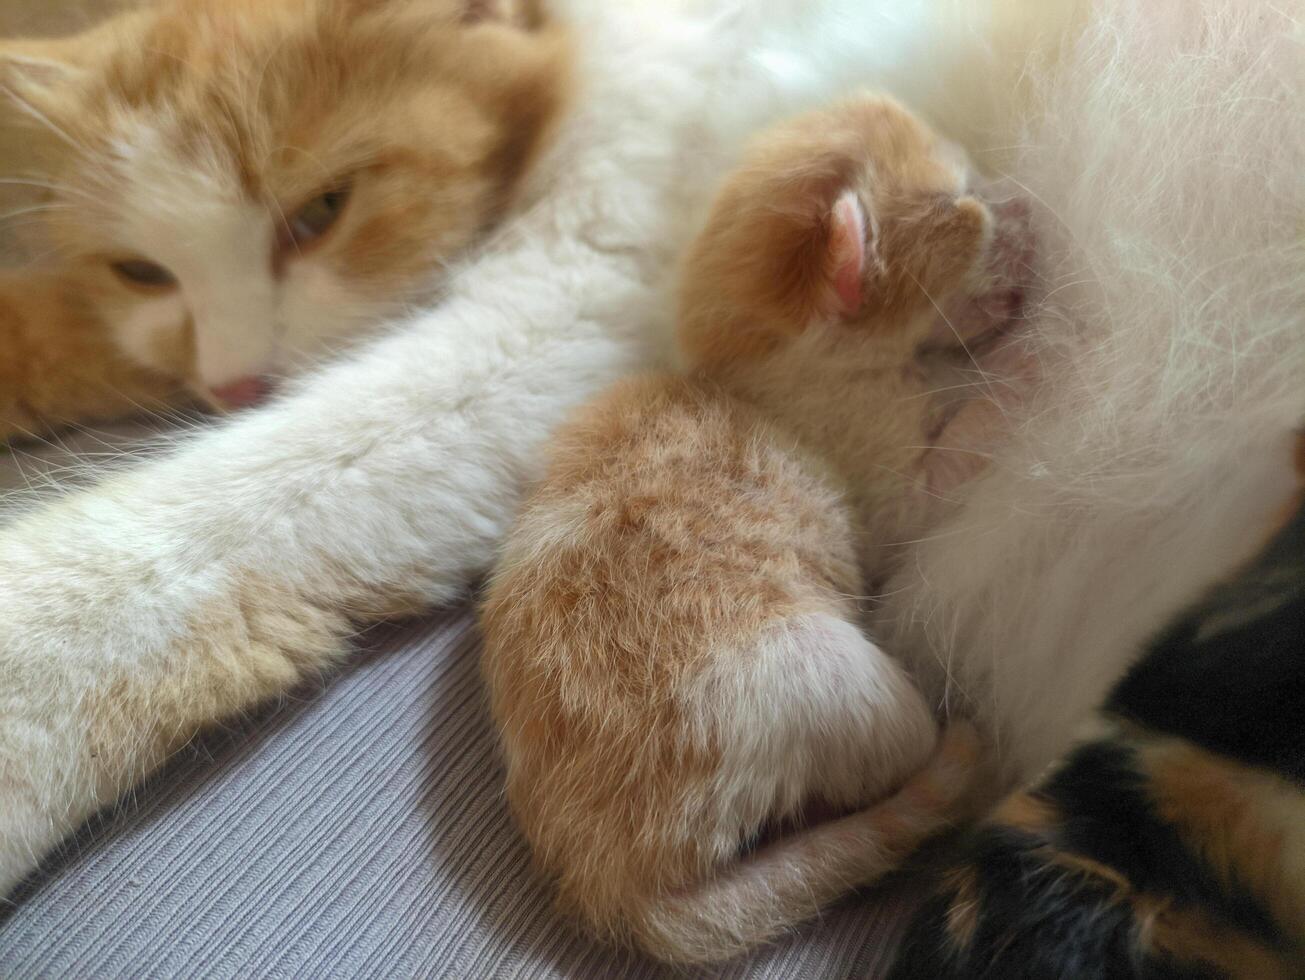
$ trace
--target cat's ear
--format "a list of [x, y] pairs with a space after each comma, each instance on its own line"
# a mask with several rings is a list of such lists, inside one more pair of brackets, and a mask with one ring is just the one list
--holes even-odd
[[68, 94], [83, 73], [75, 58], [74, 45], [57, 42], [0, 42], [0, 117], [7, 121], [28, 122], [47, 129], [56, 125], [52, 116], [57, 114], [58, 107], [66, 101]]
[[[3, 147], [3, 167], [6, 174], [44, 173], [57, 165], [77, 138], [74, 132], [81, 116], [77, 110], [82, 69], [64, 53], [73, 46], [59, 42], [0, 42], [0, 143]], [[20, 195], [13, 186], [6, 189], [10, 195]]]
[[849, 190], [841, 194], [835, 202], [828, 219], [827, 265], [830, 294], [828, 314], [849, 316], [860, 310], [863, 305], [867, 265], [877, 262], [877, 229], [856, 191]]

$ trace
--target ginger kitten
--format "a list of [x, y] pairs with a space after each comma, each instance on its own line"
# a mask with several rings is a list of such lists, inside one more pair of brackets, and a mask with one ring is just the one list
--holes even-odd
[[[1012, 281], [992, 279], [995, 214], [968, 191], [969, 173], [960, 155], [894, 102], [866, 96], [777, 127], [728, 181], [685, 264], [680, 325], [687, 376], [647, 376], [619, 384], [583, 409], [552, 442], [550, 467], [512, 532], [484, 603], [485, 669], [508, 763], [508, 798], [541, 866], [558, 878], [560, 904], [596, 932], [677, 962], [718, 960], [774, 937], [854, 887], [876, 880], [956, 815], [972, 775], [974, 737], [962, 725], [937, 749], [935, 720], [904, 671], [861, 632], [856, 599], [891, 560], [890, 546], [916, 530], [957, 476], [928, 445], [948, 419], [967, 415], [930, 394], [956, 371], [952, 351], [920, 353], [937, 330], [937, 304], [1008, 294]], [[759, 840], [795, 827], [793, 835], [747, 853]], [[999, 333], [1006, 321], [990, 317], [977, 332]]]
[[[155, 399], [184, 384], [205, 400], [232, 407], [258, 400], [270, 378], [310, 364], [359, 333], [439, 293], [445, 264], [482, 236], [508, 204], [566, 97], [568, 57], [561, 31], [540, 25], [528, 4], [501, 0], [167, 0], [119, 15], [82, 34], [58, 40], [0, 42], [0, 101], [6, 127], [31, 144], [32, 171], [14, 179], [42, 191], [16, 227], [42, 262], [2, 284], [12, 332], [23, 334], [0, 391], [0, 432], [123, 413], [140, 401], [140, 378]], [[145, 370], [127, 378], [116, 361], [106, 360], [102, 376], [81, 356], [80, 338], [92, 338]], [[60, 300], [47, 318], [31, 300], [22, 277], [57, 278]], [[82, 381], [98, 393], [84, 399]]]

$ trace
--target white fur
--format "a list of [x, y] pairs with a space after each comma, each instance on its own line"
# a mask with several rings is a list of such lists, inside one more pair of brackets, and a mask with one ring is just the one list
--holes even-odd
[[[194, 332], [196, 381], [211, 389], [248, 377], [262, 376], [281, 368], [277, 347], [283, 324], [279, 308], [284, 293], [271, 271], [275, 216], [266, 208], [247, 201], [231, 169], [215, 161], [186, 164], [176, 160], [168, 142], [153, 131], [137, 126], [127, 130], [117, 153], [119, 170], [126, 187], [113, 236], [130, 255], [142, 256], [168, 269], [178, 281], [178, 288], [164, 300], [148, 296], [132, 301], [129, 293], [107, 310], [110, 327], [122, 348], [147, 366], [155, 361], [154, 349], [163, 335], [180, 333], [188, 322]], [[172, 316], [160, 316], [165, 308]]]
[[737, 854], [740, 827], [761, 827], [768, 819], [800, 817], [803, 805], [816, 798], [851, 811], [883, 798], [925, 764], [935, 745], [935, 720], [905, 672], [862, 634], [857, 627], [830, 614], [813, 614], [776, 622], [750, 650], [713, 653], [711, 670], [696, 680], [686, 702], [701, 725], [700, 742], [707, 751], [719, 746], [722, 757], [710, 805], [721, 817], [714, 842], [717, 861], [726, 863]]
[[1230, 4], [1216, 0], [1101, 0], [1081, 41], [1063, 54], [1059, 69], [1034, 79], [1034, 114], [1012, 145], [1010, 172], [1042, 203], [1037, 222], [1050, 293], [1029, 324], [1046, 360], [1046, 395], [1008, 419], [1016, 434], [958, 516], [919, 549], [914, 565], [896, 584], [886, 615], [904, 652], [913, 653], [937, 695], [976, 710], [997, 733], [1011, 776], [1028, 776], [1063, 749], [1076, 722], [1097, 703], [1152, 630], [1259, 545], [1292, 487], [1290, 432], [1305, 416], [1305, 42], [1303, 4]]
[[251, 202], [227, 160], [200, 155], [198, 159], [178, 159], [174, 140], [137, 118], [120, 119], [116, 154], [104, 165], [112, 167], [123, 190], [106, 233], [124, 257], [141, 257], [167, 269], [177, 280], [177, 288], [159, 297], [125, 288], [104, 299], [102, 311], [121, 349], [145, 366], [161, 367], [157, 351], [160, 341], [191, 331], [195, 340], [191, 382], [209, 391], [246, 378], [291, 374], [377, 325], [378, 317], [393, 307], [388, 301], [362, 298], [314, 252], [295, 256], [278, 275], [272, 267], [277, 226], [283, 219], [273, 205]]

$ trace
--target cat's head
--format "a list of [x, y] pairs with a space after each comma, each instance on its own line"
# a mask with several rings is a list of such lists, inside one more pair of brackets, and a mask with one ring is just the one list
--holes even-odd
[[746, 349], [730, 343], [715, 351], [722, 316], [750, 326], [735, 332], [760, 349], [818, 319], [840, 318], [866, 326], [899, 329], [904, 318], [933, 314], [938, 303], [969, 288], [978, 289], [993, 238], [993, 210], [971, 192], [975, 176], [964, 153], [892, 99], [865, 95], [795, 119], [762, 134], [743, 166], [725, 184], [687, 260], [682, 287], [682, 338], [691, 357], [708, 360]]
[[66, 40], [0, 43], [0, 110], [46, 148], [40, 173], [26, 176], [47, 187], [36, 211], [37, 248], [73, 273], [127, 354], [141, 362], [238, 403], [253, 391], [250, 380], [289, 371], [439, 289], [444, 265], [477, 238], [502, 210], [564, 97], [566, 61], [562, 37], [518, 0], [166, 0]]

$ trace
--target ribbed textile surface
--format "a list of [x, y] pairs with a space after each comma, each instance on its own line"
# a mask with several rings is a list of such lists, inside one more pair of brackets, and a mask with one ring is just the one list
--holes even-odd
[[[550, 911], [548, 884], [536, 877], [502, 798], [502, 773], [478, 669], [476, 632], [470, 611], [456, 610], [407, 626], [373, 630], [341, 676], [188, 749], [114, 814], [94, 821], [0, 919], [0, 978], [37, 978], [488, 977], [685, 977], [584, 940]], [[879, 973], [903, 918], [862, 903], [833, 910], [823, 921], [756, 957], [704, 976], [797, 978], [872, 977]]]

